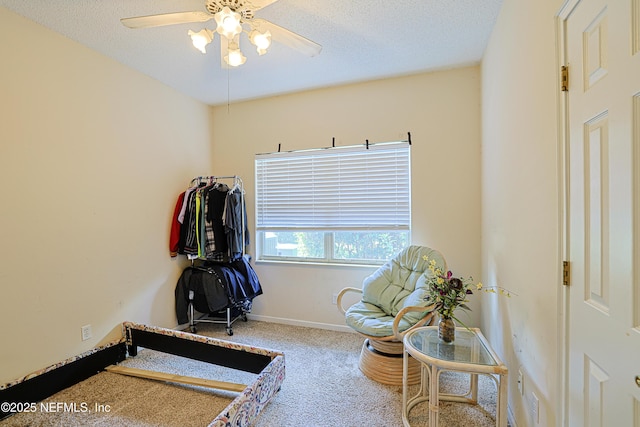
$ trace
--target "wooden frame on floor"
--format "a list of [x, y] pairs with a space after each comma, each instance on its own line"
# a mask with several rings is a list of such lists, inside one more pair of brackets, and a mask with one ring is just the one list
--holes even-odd
[[[6, 402], [0, 414], [0, 420], [12, 415], [11, 406], [29, 402], [38, 402], [99, 372], [105, 370], [164, 381], [194, 384], [238, 392], [238, 396], [208, 425], [212, 427], [244, 426], [252, 424], [280, 388], [285, 376], [284, 354], [280, 352], [168, 329], [127, 322], [123, 324], [123, 338], [116, 342], [100, 347], [33, 373], [7, 384], [0, 385], [0, 402]], [[138, 346], [222, 366], [258, 374], [255, 380], [250, 384], [246, 385], [167, 374], [159, 372], [113, 366], [124, 360], [127, 356], [134, 357], [137, 353]]]

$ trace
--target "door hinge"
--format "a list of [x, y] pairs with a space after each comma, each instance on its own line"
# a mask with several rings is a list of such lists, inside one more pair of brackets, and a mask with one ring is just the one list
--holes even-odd
[[569, 73], [568, 66], [562, 66], [561, 69], [561, 90], [564, 91], [568, 91], [569, 81]]
[[563, 261], [563, 285], [566, 286], [570, 286], [570, 263], [567, 261]]

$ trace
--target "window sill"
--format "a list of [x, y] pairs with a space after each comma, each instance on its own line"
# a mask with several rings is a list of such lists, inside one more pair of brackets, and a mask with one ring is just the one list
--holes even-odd
[[287, 265], [294, 266], [301, 265], [306, 266], [329, 267], [340, 267], [369, 268], [378, 268], [385, 263], [377, 264], [349, 263], [325, 262], [300, 261], [286, 260], [260, 260], [256, 259], [255, 262], [257, 264], [263, 264], [267, 265], [271, 264], [276, 265]]

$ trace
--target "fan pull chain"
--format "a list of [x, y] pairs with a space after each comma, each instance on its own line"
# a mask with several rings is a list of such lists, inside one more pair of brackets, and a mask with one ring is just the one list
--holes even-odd
[[[230, 111], [230, 68], [228, 65], [227, 70], [227, 112], [229, 115]], [[228, 39], [227, 41], [227, 46], [228, 44]], [[228, 47], [227, 50], [228, 52]]]

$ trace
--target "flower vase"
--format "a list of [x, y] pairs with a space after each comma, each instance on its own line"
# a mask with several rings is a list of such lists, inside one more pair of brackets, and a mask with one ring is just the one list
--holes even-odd
[[454, 342], [455, 338], [455, 323], [452, 318], [446, 317], [442, 317], [438, 324], [438, 338], [446, 343], [450, 343]]

